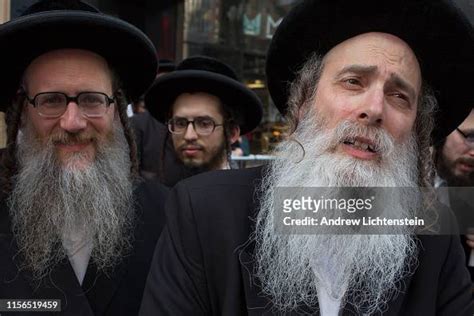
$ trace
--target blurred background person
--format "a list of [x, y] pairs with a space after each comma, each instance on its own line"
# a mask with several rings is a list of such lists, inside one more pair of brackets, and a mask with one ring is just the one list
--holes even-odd
[[471, 280], [474, 281], [474, 238], [473, 230], [474, 228], [474, 191], [472, 187], [474, 186], [474, 109], [461, 125], [457, 128], [435, 147], [435, 163], [437, 170], [437, 176], [435, 180], [435, 184], [438, 189], [439, 200], [452, 208], [457, 218], [461, 234], [461, 242], [465, 251], [466, 257], [466, 262], [471, 276]]

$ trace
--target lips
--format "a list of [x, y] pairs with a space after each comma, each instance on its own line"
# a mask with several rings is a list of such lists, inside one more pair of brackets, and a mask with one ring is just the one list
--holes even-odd
[[474, 171], [474, 160], [472, 159], [464, 158], [460, 158], [458, 162], [461, 169], [465, 172], [470, 172]]
[[369, 139], [361, 137], [356, 137], [352, 138], [347, 138], [342, 141], [342, 150], [347, 154], [355, 158], [363, 160], [374, 160], [380, 158], [380, 154], [378, 148], [373, 141]]
[[75, 152], [84, 150], [86, 147], [92, 143], [92, 141], [87, 141], [89, 142], [66, 142], [68, 143], [58, 142], [54, 144], [62, 150], [63, 150], [71, 152]]
[[202, 151], [202, 147], [201, 146], [189, 145], [187, 146], [183, 146], [181, 149], [184, 155], [189, 156], [194, 156], [201, 151]]
[[355, 149], [365, 151], [372, 153], [377, 153], [377, 150], [378, 151], [376, 146], [373, 142], [368, 139], [360, 137], [356, 137], [351, 139], [347, 139], [343, 141], [344, 144], [352, 147]]

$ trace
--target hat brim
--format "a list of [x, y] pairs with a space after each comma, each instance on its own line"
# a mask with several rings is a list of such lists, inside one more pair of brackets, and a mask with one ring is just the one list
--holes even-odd
[[0, 94], [0, 110], [5, 110], [10, 100], [15, 94], [23, 74], [28, 65], [37, 57], [49, 51], [60, 49], [82, 49], [94, 52], [103, 57], [118, 75], [128, 97], [134, 99], [142, 95], [155, 79], [158, 64], [155, 47], [149, 39], [137, 28], [126, 22], [104, 14], [81, 11], [72, 11], [58, 10], [38, 13], [18, 18], [6, 23], [0, 27], [0, 47], [3, 47], [0, 60], [0, 68], [2, 72], [0, 83], [2, 90]]
[[222, 75], [208, 71], [194, 70], [179, 70], [162, 76], [157, 79], [146, 95], [145, 100], [148, 111], [159, 121], [165, 123], [168, 118], [171, 108], [176, 98], [183, 93], [204, 92], [219, 97], [224, 104], [234, 109], [233, 112], [239, 116], [237, 120], [242, 135], [248, 133], [258, 126], [262, 118], [263, 113], [261, 101], [255, 93], [239, 82]]
[[460, 124], [469, 113], [474, 104], [474, 98], [471, 92], [472, 80], [474, 76], [474, 37], [472, 25], [451, 0], [409, 0], [389, 1], [371, 0], [357, 1], [335, 0], [323, 0], [321, 1], [304, 1], [292, 10], [284, 19], [276, 31], [268, 51], [266, 69], [268, 87], [274, 103], [282, 114], [286, 114], [289, 94], [289, 85], [295, 78], [297, 72], [308, 57], [314, 53], [324, 56], [331, 48], [352, 37], [369, 32], [380, 32], [392, 34], [404, 40], [414, 51], [420, 64], [423, 78], [433, 89], [440, 107], [435, 117], [435, 129], [433, 133], [433, 140], [438, 141], [445, 137]]

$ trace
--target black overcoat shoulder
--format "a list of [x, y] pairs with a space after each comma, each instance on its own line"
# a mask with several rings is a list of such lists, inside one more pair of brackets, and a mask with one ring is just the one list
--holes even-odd
[[[269, 298], [262, 294], [258, 282], [253, 276], [253, 244], [248, 242], [253, 230], [259, 195], [254, 191], [262, 177], [262, 168], [240, 170], [218, 171], [202, 174], [179, 183], [170, 194], [166, 207], [167, 224], [157, 244], [140, 311], [140, 316], [163, 315], [270, 315], [276, 313]], [[389, 302], [388, 308], [382, 315], [473, 315], [473, 305], [469, 275], [464, 265], [464, 255], [456, 235], [418, 236], [419, 247], [418, 266], [413, 275], [404, 279], [404, 290]], [[439, 218], [441, 225], [452, 225], [454, 220], [449, 210], [442, 209]], [[341, 315], [357, 315], [348, 304], [342, 311]], [[303, 308], [294, 314], [315, 314], [314, 310]]]
[[[0, 299], [61, 299], [61, 313], [54, 312], [49, 314], [55, 316], [93, 316], [137, 315], [141, 301], [146, 278], [155, 246], [157, 240], [165, 223], [164, 208], [164, 202], [168, 193], [168, 189], [156, 181], [144, 181], [137, 185], [134, 194], [136, 202], [137, 219], [134, 234], [133, 251], [112, 271], [107, 274], [99, 273], [90, 261], [81, 287], [67, 258], [53, 269], [52, 273], [38, 287], [31, 282], [31, 275], [25, 271], [19, 271], [19, 262], [18, 249], [11, 231], [11, 226], [5, 198], [0, 203]], [[0, 312], [1, 315], [32, 315], [32, 313], [10, 313]], [[41, 315], [49, 315], [42, 311]]]

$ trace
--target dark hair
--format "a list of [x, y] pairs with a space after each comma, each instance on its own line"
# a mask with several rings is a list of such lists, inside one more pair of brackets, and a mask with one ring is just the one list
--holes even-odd
[[[7, 127], [7, 141], [6, 148], [1, 160], [0, 175], [0, 185], [2, 193], [7, 194], [12, 190], [13, 185], [12, 180], [12, 176], [16, 174], [17, 170], [16, 154], [18, 133], [21, 125], [22, 118], [26, 97], [24, 93], [18, 93], [11, 103], [7, 110], [5, 118]], [[131, 168], [130, 170], [132, 179], [138, 178], [138, 168], [137, 149], [133, 132], [127, 114], [127, 110], [128, 102], [125, 93], [121, 87], [121, 83], [120, 79], [114, 70], [108, 65], [111, 71], [112, 85], [114, 93], [114, 97], [118, 114], [123, 127], [124, 135], [129, 145]]]
[[225, 103], [221, 102], [221, 109], [224, 121], [224, 139], [226, 151], [226, 157], [230, 167], [232, 168], [232, 165], [230, 164], [232, 152], [230, 138], [232, 134], [232, 130], [240, 126], [241, 119], [236, 110], [232, 107], [226, 105]]

